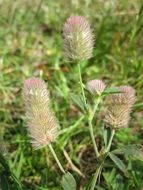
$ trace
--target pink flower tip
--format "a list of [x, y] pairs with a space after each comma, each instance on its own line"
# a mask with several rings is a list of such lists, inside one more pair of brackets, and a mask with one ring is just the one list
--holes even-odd
[[95, 95], [95, 94], [99, 94], [99, 95], [104, 92], [104, 91], [106, 87], [106, 84], [101, 80], [96, 79], [89, 81], [86, 86], [88, 91], [92, 94]]

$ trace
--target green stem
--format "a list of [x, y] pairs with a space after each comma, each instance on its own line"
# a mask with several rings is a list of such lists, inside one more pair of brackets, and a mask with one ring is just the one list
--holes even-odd
[[111, 147], [112, 141], [115, 134], [115, 130], [114, 128], [111, 132], [111, 134], [108, 145], [107, 144], [106, 152], [109, 152]]
[[99, 153], [98, 150], [94, 136], [93, 128], [92, 124], [92, 120], [89, 119], [88, 121], [90, 133], [93, 144], [95, 152], [97, 159], [99, 157]]
[[81, 89], [82, 94], [85, 107], [87, 108], [87, 104], [85, 95], [83, 85], [82, 79], [81, 72], [80, 64], [78, 64], [79, 77]]
[[60, 169], [63, 174], [65, 174], [66, 173], [58, 158], [51, 144], [48, 145], [52, 154]]
[[89, 120], [88, 120], [90, 132], [91, 138], [93, 143], [96, 156], [99, 157], [99, 153], [96, 143], [94, 136], [93, 128], [92, 123], [92, 121], [94, 117], [96, 111], [100, 102], [101, 98], [101, 96], [98, 96], [97, 101], [94, 108], [92, 114], [91, 112], [91, 116], [89, 112], [89, 116]]
[[98, 96], [95, 106], [93, 110], [93, 113], [91, 117], [91, 120], [93, 120], [95, 113], [101, 100], [101, 96]]
[[[97, 100], [96, 104], [92, 113], [92, 115], [89, 114], [88, 122], [89, 126], [90, 133], [94, 148], [96, 156], [97, 157], [99, 157], [99, 153], [98, 150], [94, 136], [93, 128], [92, 123], [93, 118], [98, 106], [100, 102], [101, 97], [99, 96]], [[82, 79], [81, 72], [80, 64], [78, 64], [79, 77], [81, 89], [83, 99], [84, 103], [86, 109], [88, 109], [88, 108], [87, 104], [84, 90], [83, 85]]]

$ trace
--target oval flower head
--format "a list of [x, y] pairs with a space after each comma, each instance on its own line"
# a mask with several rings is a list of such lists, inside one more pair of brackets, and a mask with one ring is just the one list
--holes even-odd
[[120, 92], [121, 93], [115, 94], [114, 93], [111, 97], [111, 101], [104, 119], [105, 123], [109, 124], [110, 125], [115, 128], [119, 129], [122, 128], [127, 127], [130, 119], [130, 114], [132, 110], [133, 106], [135, 102], [136, 97], [135, 96], [135, 91], [132, 87], [128, 86], [120, 86], [118, 88]]
[[101, 80], [94, 79], [94, 80], [89, 81], [86, 86], [88, 91], [92, 94], [94, 95], [97, 94], [99, 95], [103, 93], [102, 92], [105, 90], [106, 86], [105, 83]]
[[64, 25], [63, 31], [64, 43], [64, 49], [65, 55], [68, 59], [69, 60], [84, 60], [89, 59], [92, 55], [93, 47], [94, 43], [94, 39], [92, 31], [88, 22], [83, 16], [73, 16], [69, 17]]
[[120, 86], [119, 85], [118, 90], [121, 92], [117, 94], [113, 94], [115, 95], [111, 98], [113, 98], [113, 102], [116, 103], [128, 104], [128, 106], [129, 106], [133, 107], [132, 106], [135, 102], [136, 98], [135, 94], [136, 94], [135, 90], [130, 86]]
[[58, 130], [59, 126], [56, 119], [54, 114], [50, 107], [49, 91], [47, 89], [46, 85], [44, 81], [38, 78], [30, 78], [25, 81], [23, 91], [23, 97], [25, 105], [25, 109], [28, 122], [28, 131], [31, 138], [32, 138], [31, 143], [32, 143], [34, 148], [37, 149], [41, 148], [49, 144], [55, 140], [58, 134]]

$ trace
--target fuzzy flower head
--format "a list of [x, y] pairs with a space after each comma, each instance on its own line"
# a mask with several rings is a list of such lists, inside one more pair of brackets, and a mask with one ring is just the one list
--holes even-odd
[[108, 108], [107, 113], [106, 113], [104, 121], [111, 126], [118, 129], [122, 128], [127, 127], [130, 119], [130, 114], [131, 112], [136, 99], [135, 92], [135, 91], [132, 87], [128, 86], [122, 86], [118, 87], [118, 89], [120, 92], [120, 93], [111, 95], [110, 104]]
[[49, 92], [44, 81], [38, 78], [30, 78], [25, 81], [23, 91], [23, 97], [25, 105], [26, 115], [28, 122], [28, 131], [31, 138], [32, 138], [31, 143], [32, 143], [34, 148], [37, 149], [47, 145], [48, 144], [54, 141], [58, 134], [58, 127], [59, 127], [54, 114], [50, 107], [50, 103]]
[[74, 60], [72, 61], [79, 60], [84, 60], [89, 59], [92, 55], [93, 47], [94, 43], [94, 39], [92, 31], [88, 22], [84, 17], [80, 16], [72, 16], [70, 17], [69, 17], [64, 25], [63, 31], [64, 43], [64, 49], [65, 55], [68, 60]]
[[101, 80], [100, 80], [94, 79], [96, 80], [92, 80], [88, 82], [86, 86], [88, 91], [92, 94], [94, 95], [97, 94], [99, 95], [103, 93], [102, 92], [105, 90], [106, 86], [105, 83]]
[[120, 104], [128, 104], [128, 106], [129, 106], [133, 107], [132, 106], [135, 102], [136, 98], [135, 93], [136, 93], [134, 89], [132, 87], [128, 86], [122, 86], [118, 87], [118, 89], [120, 93], [116, 94], [115, 93], [112, 97], [112, 101], [115, 103]]

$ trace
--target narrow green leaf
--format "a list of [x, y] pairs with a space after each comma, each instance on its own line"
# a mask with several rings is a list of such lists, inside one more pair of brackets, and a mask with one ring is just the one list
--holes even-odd
[[116, 87], [109, 87], [111, 88], [107, 88], [103, 93], [104, 94], [108, 94], [119, 93], [120, 92], [118, 88]]
[[19, 161], [17, 165], [17, 169], [15, 173], [15, 174], [17, 178], [20, 178], [22, 168], [24, 160], [23, 155], [23, 153], [21, 153]]
[[10, 190], [9, 185], [8, 178], [3, 174], [1, 174], [0, 177], [0, 189], [3, 190]]
[[92, 181], [90, 190], [94, 190], [95, 188], [96, 183], [99, 175], [100, 175], [102, 169], [102, 165], [100, 165], [95, 174]]
[[91, 181], [87, 187], [86, 190], [95, 190], [96, 183], [98, 179], [98, 178], [101, 174], [103, 165], [103, 161], [102, 163], [100, 163], [97, 167], [96, 171], [91, 180]]
[[72, 174], [68, 172], [63, 176], [62, 186], [64, 190], [76, 190], [76, 182]]
[[84, 103], [81, 96], [77, 95], [73, 93], [71, 94], [71, 98], [76, 105], [83, 111], [85, 110], [84, 105]]
[[11, 173], [11, 176], [16, 184], [18, 184], [19, 188], [19, 190], [22, 190], [22, 184], [21, 183], [13, 173]]
[[138, 147], [135, 145], [129, 145], [125, 146], [121, 148], [117, 149], [112, 152], [115, 154], [123, 154], [127, 157], [128, 157], [133, 160], [139, 160], [143, 161], [143, 153], [142, 149]]
[[111, 185], [113, 181], [114, 180], [116, 175], [116, 171], [114, 167], [112, 170], [113, 171], [108, 172], [104, 172], [103, 175], [104, 178], [109, 187], [111, 187]]
[[18, 184], [20, 189], [22, 189], [21, 184], [20, 182], [11, 170], [6, 160], [2, 154], [0, 152], [0, 163], [8, 174], [13, 178], [14, 182]]
[[11, 171], [10, 170], [9, 166], [6, 160], [0, 151], [0, 162], [3, 167], [4, 167], [7, 172]]
[[125, 165], [120, 158], [118, 158], [115, 154], [111, 153], [109, 153], [109, 155], [111, 159], [120, 170], [124, 173], [126, 172], [126, 166]]

